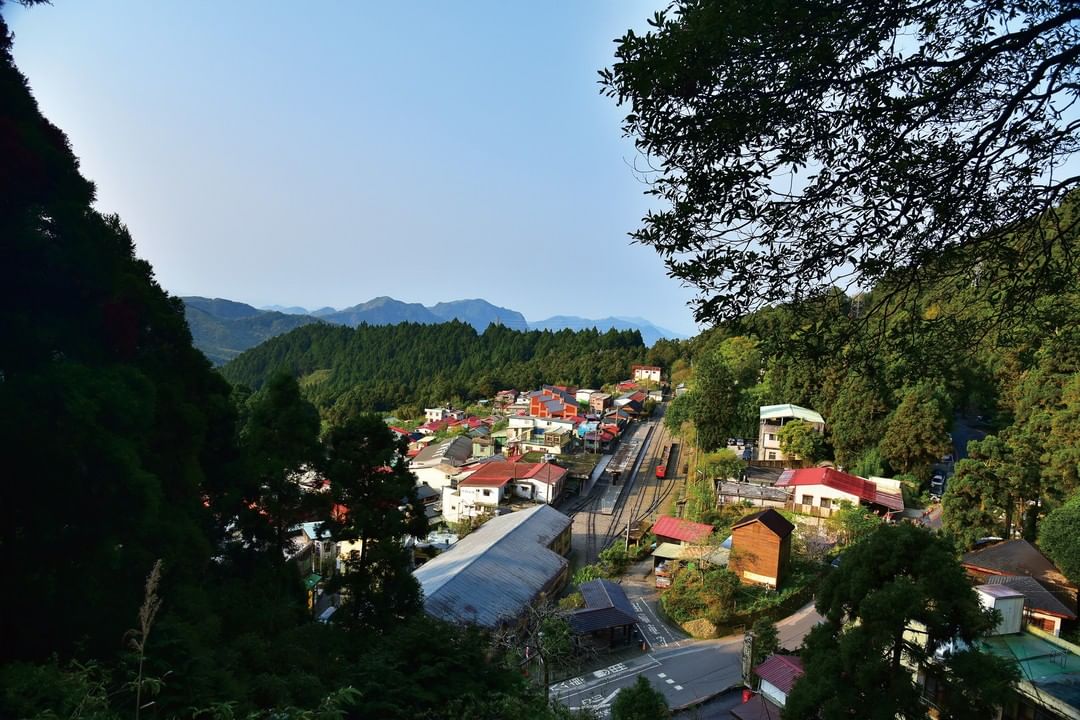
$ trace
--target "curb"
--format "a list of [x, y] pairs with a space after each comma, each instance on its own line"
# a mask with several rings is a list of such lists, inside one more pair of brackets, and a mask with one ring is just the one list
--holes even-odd
[[740, 689], [744, 687], [743, 683], [738, 683], [700, 698], [696, 699], [682, 705], [671, 708], [670, 712], [674, 715], [704, 704], [719, 696], [736, 689]]

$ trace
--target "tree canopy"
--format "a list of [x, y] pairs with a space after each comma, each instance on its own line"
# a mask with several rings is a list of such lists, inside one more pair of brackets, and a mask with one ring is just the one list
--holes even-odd
[[876, 310], [911, 300], [927, 280], [930, 259], [937, 278], [948, 278], [956, 288], [972, 288], [981, 278], [1002, 277], [979, 288], [1001, 314], [1031, 312], [1035, 296], [1075, 282], [1075, 255], [1062, 251], [1062, 239], [1075, 227], [1078, 177], [1064, 167], [1079, 149], [1080, 121], [1065, 111], [1080, 98], [1080, 11], [1073, 4], [987, 0], [878, 3], [874, 0], [758, 3], [747, 0], [677, 0], [652, 18], [644, 35], [629, 30], [619, 41], [614, 65], [600, 72], [604, 92], [630, 108], [622, 124], [648, 164], [640, 170], [665, 208], [649, 212], [633, 239], [655, 248], [666, 260], [670, 274], [699, 288], [698, 320], [727, 320], [772, 303], [821, 297], [833, 285], [864, 288], [886, 283], [890, 290], [877, 298]]
[[[957, 560], [951, 544], [914, 525], [883, 525], [847, 550], [839, 567], [826, 578], [817, 596], [816, 608], [826, 619], [808, 634], [801, 653], [806, 671], [789, 696], [783, 717], [795, 720], [806, 718], [925, 718], [927, 711], [911, 670], [901, 664], [904, 659], [935, 674], [948, 689], [942, 710], [943, 716], [975, 719], [991, 716], [993, 708], [1003, 700], [1016, 671], [997, 657], [978, 651], [973, 643], [993, 627], [993, 618], [982, 607]], [[957, 639], [965, 644], [952, 646]]]

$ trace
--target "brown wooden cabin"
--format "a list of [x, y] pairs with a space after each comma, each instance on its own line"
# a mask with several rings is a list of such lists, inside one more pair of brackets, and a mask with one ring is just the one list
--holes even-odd
[[790, 563], [791, 537], [795, 526], [775, 510], [771, 508], [745, 516], [732, 527], [732, 547], [728, 565], [744, 584], [763, 584], [778, 589], [782, 584]]

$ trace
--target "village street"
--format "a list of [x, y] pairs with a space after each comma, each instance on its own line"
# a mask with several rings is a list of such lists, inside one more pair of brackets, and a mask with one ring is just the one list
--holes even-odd
[[[641, 571], [645, 567], [639, 563], [624, 577], [622, 585], [641, 621], [638, 626], [649, 645], [649, 651], [638, 656], [551, 686], [552, 695], [571, 708], [590, 708], [605, 718], [618, 691], [634, 683], [638, 675], [643, 675], [664, 694], [671, 709], [696, 705], [714, 696], [742, 683], [741, 662], [743, 639], [741, 634], [713, 640], [695, 640], [663, 621], [656, 608], [658, 593]], [[789, 651], [798, 648], [803, 638], [821, 618], [810, 604], [777, 623], [780, 645]]]

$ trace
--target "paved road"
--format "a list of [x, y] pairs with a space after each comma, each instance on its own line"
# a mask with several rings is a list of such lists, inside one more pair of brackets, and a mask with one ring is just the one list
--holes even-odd
[[779, 643], [782, 648], [789, 651], [796, 651], [802, 643], [803, 639], [815, 625], [824, 620], [814, 609], [813, 601], [801, 608], [794, 614], [776, 623], [777, 627]]
[[[605, 718], [618, 691], [636, 681], [637, 676], [643, 675], [664, 694], [671, 709], [697, 704], [742, 684], [741, 668], [742, 636], [738, 635], [715, 640], [694, 640], [669, 627], [647, 610], [642, 610], [653, 621], [654, 629], [650, 630], [647, 624], [641, 628], [646, 637], [663, 637], [667, 644], [655, 643], [652, 651], [641, 656], [552, 686], [552, 695], [571, 708], [590, 708]], [[808, 605], [777, 624], [781, 646], [790, 650], [797, 649], [806, 633], [822, 618]], [[631, 601], [648, 608], [649, 597], [644, 582], [623, 582]]]
[[688, 636], [680, 628], [670, 625], [663, 620], [657, 608], [659, 600], [659, 591], [655, 588], [654, 577], [651, 573], [653, 559], [649, 558], [632, 566], [622, 580], [622, 586], [632, 604], [639, 619], [639, 628], [646, 640], [650, 649], [657, 650], [680, 646], [689, 641]]
[[737, 637], [711, 641], [697, 641], [681, 647], [674, 647], [647, 654], [552, 686], [552, 694], [571, 709], [590, 708], [605, 718], [618, 691], [634, 683], [639, 675], [644, 675], [652, 685], [664, 694], [670, 707], [675, 708], [695, 703], [742, 683], [740, 661], [743, 638]]

